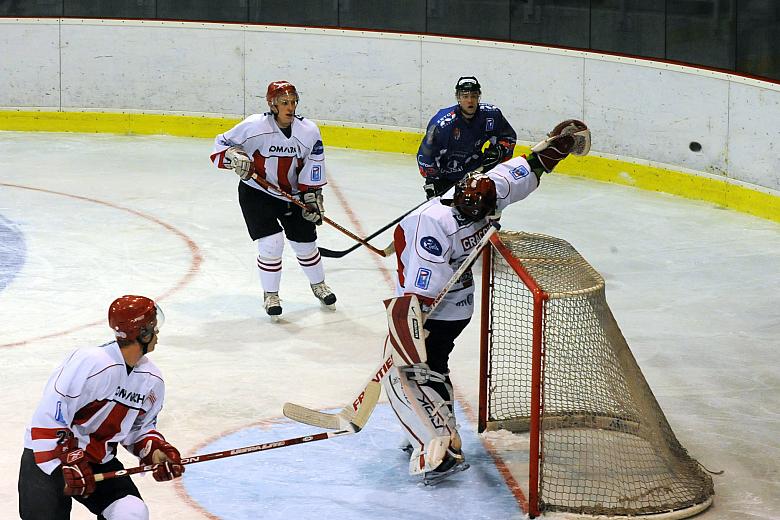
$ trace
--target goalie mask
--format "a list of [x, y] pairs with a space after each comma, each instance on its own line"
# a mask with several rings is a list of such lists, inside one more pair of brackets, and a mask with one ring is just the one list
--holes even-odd
[[475, 174], [477, 175], [468, 176], [456, 184], [453, 200], [453, 205], [462, 216], [472, 221], [476, 221], [481, 219], [494, 212], [496, 208], [497, 198], [496, 190], [494, 181], [487, 174]]
[[144, 296], [126, 295], [115, 300], [109, 307], [108, 316], [109, 325], [118, 339], [129, 341], [136, 341], [146, 346], [159, 331], [164, 321], [164, 315], [158, 305], [152, 300]]

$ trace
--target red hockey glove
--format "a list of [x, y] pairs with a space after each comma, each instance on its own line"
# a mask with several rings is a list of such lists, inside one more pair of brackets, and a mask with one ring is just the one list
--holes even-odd
[[92, 468], [83, 450], [79, 448], [62, 454], [59, 459], [62, 461], [62, 471], [65, 483], [64, 494], [71, 496], [87, 496], [91, 494], [95, 491], [96, 485]]
[[157, 438], [148, 438], [141, 441], [142, 447], [139, 452], [142, 464], [146, 465], [151, 464], [160, 464], [160, 466], [154, 470], [153, 475], [154, 479], [159, 482], [172, 480], [181, 476], [185, 472], [185, 467], [181, 465], [181, 457], [179, 452], [175, 447], [168, 443]]

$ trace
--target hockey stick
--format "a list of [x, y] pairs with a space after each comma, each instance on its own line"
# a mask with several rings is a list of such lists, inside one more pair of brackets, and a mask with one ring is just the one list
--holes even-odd
[[[427, 199], [406, 212], [381, 228], [365, 238], [366, 241], [371, 240], [399, 222], [405, 217], [427, 202]], [[340, 258], [362, 246], [364, 244], [360, 242], [345, 250], [339, 251], [332, 250], [322, 247], [318, 247], [320, 253], [323, 257], [334, 258]]]
[[[393, 243], [384, 249], [379, 249], [368, 243], [366, 239], [361, 238], [324, 215], [320, 215], [323, 221], [365, 246], [373, 252], [384, 257], [390, 256], [394, 250]], [[294, 204], [306, 210], [306, 205], [294, 196], [284, 191], [261, 177], [256, 173], [252, 173], [252, 179], [266, 189], [275, 191]]]
[[[301, 423], [328, 429], [339, 429], [349, 422], [351, 410], [347, 407], [335, 414], [323, 412], [292, 403], [286, 403], [283, 408], [283, 412], [286, 417]], [[485, 233], [477, 244], [434, 299], [427, 312], [429, 316], [441, 302], [452, 287], [471, 266], [475, 261], [492, 236], [500, 229], [500, 224], [493, 220], [490, 227]], [[374, 382], [378, 384], [384, 377], [393, 365], [392, 353], [381, 362], [372, 375], [369, 383]], [[353, 402], [358, 402], [359, 397]]]
[[[181, 458], [181, 466], [241, 455], [307, 443], [353, 434], [360, 432], [367, 422], [380, 396], [381, 386], [378, 382], [369, 381], [361, 395], [362, 400], [352, 406], [357, 409], [347, 427], [333, 432], [325, 432], [238, 448], [189, 457]], [[149, 464], [131, 468], [96, 474], [94, 476], [96, 482], [123, 476], [152, 471], [158, 468], [162, 464]]]
[[[429, 201], [427, 200], [417, 205], [365, 238], [366, 241], [371, 240], [399, 222], [405, 217]], [[336, 251], [321, 247], [318, 247], [320, 253], [323, 257], [334, 258], [340, 258], [362, 246], [364, 244], [360, 242], [345, 250]], [[453, 183], [436, 195], [439, 196], [447, 192], [456, 183]], [[394, 247], [391, 251], [389, 246], [384, 250], [393, 253]]]

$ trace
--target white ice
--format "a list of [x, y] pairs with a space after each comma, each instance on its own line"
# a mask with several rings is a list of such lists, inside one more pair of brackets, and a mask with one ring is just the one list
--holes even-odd
[[[24, 430], [49, 374], [73, 347], [103, 343], [111, 335], [104, 323], [108, 303], [120, 294], [137, 293], [159, 298], [167, 317], [159, 348], [152, 355], [165, 374], [168, 394], [158, 427], [186, 456], [304, 434], [311, 429], [280, 420], [282, 404], [288, 400], [319, 408], [335, 408], [348, 402], [378, 361], [385, 328], [383, 300], [391, 295], [394, 262], [361, 249], [338, 260], [326, 260], [326, 280], [340, 298], [335, 313], [320, 308], [288, 247], [281, 290], [285, 319], [273, 324], [262, 311], [254, 247], [247, 235], [237, 202], [235, 175], [210, 166], [211, 140], [153, 137], [3, 132], [0, 136], [0, 350], [2, 361], [0, 420], [0, 518], [17, 516], [16, 480]], [[681, 443], [706, 467], [726, 472], [715, 478], [715, 503], [699, 519], [780, 519], [780, 225], [701, 202], [554, 174], [545, 176], [539, 191], [504, 212], [503, 228], [545, 233], [567, 239], [607, 280], [607, 299], [649, 383]], [[158, 484], [150, 478], [135, 478], [155, 518], [176, 519], [233, 518], [519, 518], [519, 508], [473, 430], [477, 397], [477, 323], [472, 323], [460, 339], [450, 363], [473, 467], [435, 490], [423, 488], [407, 474], [387, 405], [383, 401], [364, 431], [354, 436], [192, 465], [182, 483]], [[367, 235], [421, 201], [421, 184], [413, 156], [375, 153], [327, 148], [330, 181], [325, 190], [327, 215], [358, 234]], [[353, 243], [332, 228], [321, 227], [319, 245], [342, 250]], [[92, 518], [77, 503], [72, 519]], [[382, 248], [391, 240], [389, 231], [375, 241]], [[126, 466], [137, 462], [123, 453]]]

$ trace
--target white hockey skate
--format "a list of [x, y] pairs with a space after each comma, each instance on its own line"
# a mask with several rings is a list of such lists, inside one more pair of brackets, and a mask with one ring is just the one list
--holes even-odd
[[470, 466], [465, 460], [462, 453], [456, 453], [449, 450], [441, 464], [435, 470], [424, 473], [423, 478], [423, 484], [427, 486], [432, 486], [437, 484], [462, 471], [467, 470]]
[[311, 284], [311, 288], [313, 293], [321, 302], [323, 304], [329, 307], [331, 307], [336, 303], [337, 299], [335, 295], [329, 287], [323, 282]]
[[264, 307], [268, 315], [274, 317], [280, 316], [282, 313], [281, 301], [278, 295], [278, 292], [264, 292]]

